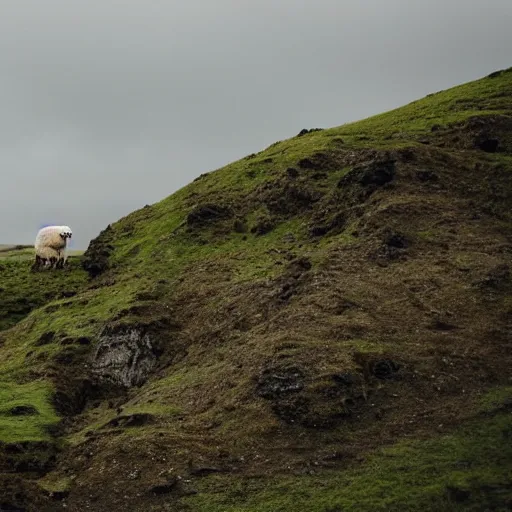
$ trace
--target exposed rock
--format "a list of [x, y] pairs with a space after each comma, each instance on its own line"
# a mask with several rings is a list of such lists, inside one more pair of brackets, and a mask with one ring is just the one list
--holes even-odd
[[91, 241], [88, 248], [83, 255], [82, 266], [92, 279], [103, 273], [109, 268], [109, 259], [115, 247], [112, 244], [113, 230], [110, 225], [95, 238]]
[[124, 331], [105, 334], [101, 337], [92, 358], [92, 372], [101, 380], [106, 380], [118, 385], [128, 388], [141, 385], [146, 381], [151, 371], [155, 367], [157, 360], [149, 334], [142, 332], [135, 328]]
[[310, 129], [303, 129], [298, 133], [297, 137], [303, 136], [307, 134], [315, 132], [321, 131], [324, 129], [318, 128], [314, 128]]
[[286, 423], [301, 425], [308, 428], [330, 428], [352, 416], [365, 402], [365, 395], [361, 386], [361, 378], [355, 374], [345, 373], [333, 374], [330, 379], [321, 378], [294, 392], [283, 393], [273, 397], [271, 407], [274, 414]]
[[261, 373], [257, 381], [256, 390], [257, 395], [267, 399], [276, 398], [282, 395], [300, 391], [304, 386], [304, 373], [298, 366], [283, 366], [281, 367], [275, 367], [265, 368]]

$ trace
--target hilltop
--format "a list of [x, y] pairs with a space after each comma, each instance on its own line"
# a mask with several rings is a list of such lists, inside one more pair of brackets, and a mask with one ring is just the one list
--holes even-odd
[[161, 202], [145, 207], [107, 226], [64, 271], [32, 273], [25, 258], [0, 258], [0, 510], [75, 511], [245, 511], [504, 510], [512, 504], [511, 334], [512, 302], [512, 68], [427, 97], [390, 112], [336, 128], [307, 130], [201, 177]]

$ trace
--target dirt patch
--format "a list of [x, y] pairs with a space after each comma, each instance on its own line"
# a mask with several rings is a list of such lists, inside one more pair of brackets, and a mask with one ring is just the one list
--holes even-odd
[[36, 342], [36, 346], [43, 346], [51, 343], [54, 342], [55, 338], [55, 332], [51, 331], [50, 331], [43, 333]]
[[400, 365], [394, 361], [389, 359], [384, 359], [371, 362], [371, 373], [378, 379], [383, 380], [387, 380], [397, 378], [400, 369]]
[[370, 259], [374, 260], [379, 264], [386, 265], [390, 262], [397, 261], [404, 261], [407, 257], [408, 253], [407, 249], [411, 246], [411, 241], [408, 236], [403, 233], [396, 231], [388, 227], [381, 230], [380, 237], [382, 241], [380, 245], [377, 249], [370, 252]]
[[259, 217], [256, 221], [255, 225], [251, 227], [250, 231], [254, 234], [261, 236], [266, 234], [270, 232], [274, 229], [276, 225], [276, 221], [272, 219], [268, 214], [263, 216]]
[[476, 146], [483, 151], [489, 153], [493, 153], [497, 152], [500, 145], [500, 143], [498, 139], [483, 137], [485, 138], [479, 139], [478, 138], [475, 142]]
[[482, 151], [488, 153], [512, 153], [512, 118], [504, 115], [491, 115], [489, 116], [474, 116], [463, 122], [449, 125], [442, 130], [432, 134], [429, 140], [430, 143], [438, 145], [442, 147], [447, 146], [463, 149], [469, 149]]
[[84, 371], [77, 371], [69, 370], [58, 374], [53, 377], [56, 387], [52, 400], [54, 406], [58, 413], [63, 416], [68, 418], [76, 415], [82, 412], [90, 399], [107, 393], [105, 388], [98, 389], [96, 385]]
[[[350, 418], [364, 405], [366, 396], [362, 384], [361, 376], [347, 372], [342, 372], [326, 377], [310, 378], [306, 385], [298, 373], [282, 374], [273, 374], [271, 391], [276, 389], [280, 392], [269, 392], [264, 397], [271, 401], [271, 408], [274, 414], [285, 423], [315, 429], [329, 429]], [[281, 380], [275, 380], [278, 375]]]
[[417, 171], [416, 170], [416, 175], [419, 181], [424, 182], [435, 182], [439, 181], [439, 177], [438, 176], [433, 170], [427, 169], [421, 169]]
[[484, 277], [480, 280], [475, 283], [477, 287], [504, 291], [511, 289], [512, 285], [512, 276], [510, 270], [509, 264], [500, 264], [488, 271]]
[[29, 405], [18, 405], [20, 406], [16, 406], [9, 410], [9, 413], [14, 416], [27, 416], [38, 415], [39, 411], [34, 407]]
[[310, 235], [313, 237], [318, 237], [323, 236], [329, 233], [332, 234], [336, 234], [342, 231], [345, 227], [347, 223], [347, 212], [341, 211], [343, 212], [338, 212], [332, 215], [330, 219], [327, 220], [323, 219], [324, 222], [321, 224], [317, 224], [313, 225], [310, 229]]
[[44, 498], [43, 494], [37, 486], [36, 481], [27, 479], [15, 474], [0, 474], [0, 511], [11, 512], [51, 512], [48, 501]]
[[137, 414], [123, 415], [119, 416], [109, 421], [103, 428], [127, 428], [140, 427], [148, 425], [155, 423], [155, 418], [153, 415], [146, 413], [135, 413]]
[[150, 488], [149, 492], [156, 495], [165, 495], [170, 494], [178, 490], [179, 486], [179, 479], [175, 478], [155, 485]]
[[339, 169], [340, 167], [340, 158], [335, 153], [329, 152], [318, 152], [309, 157], [300, 160], [298, 163], [299, 168], [306, 170], [320, 170], [325, 171]]
[[0, 472], [19, 473], [28, 473], [43, 474], [53, 467], [55, 463], [58, 451], [56, 446], [53, 442], [37, 441], [24, 441], [26, 442], [4, 444], [6, 443], [0, 443]]
[[305, 285], [309, 278], [308, 271], [310, 271], [312, 267], [311, 261], [307, 258], [304, 257], [295, 259], [288, 263], [284, 270], [283, 274], [274, 282], [275, 290], [272, 295], [277, 299], [277, 303], [280, 304], [286, 303], [295, 295], [300, 292], [300, 289]]
[[390, 182], [394, 179], [396, 171], [396, 160], [381, 160], [369, 163], [369, 164], [356, 167], [343, 176], [338, 183], [338, 188], [343, 188], [348, 187], [353, 184], [357, 184], [366, 187], [372, 191]]
[[319, 201], [323, 196], [322, 192], [318, 191], [304, 183], [297, 183], [286, 181], [279, 181], [265, 185], [261, 188], [258, 194], [257, 201], [265, 204], [269, 213], [273, 218], [276, 217], [283, 219], [311, 209], [315, 203]]
[[226, 206], [212, 203], [197, 206], [187, 215], [187, 223], [190, 228], [198, 227], [202, 227], [213, 224], [220, 221], [228, 219], [233, 217], [234, 213], [231, 208]]

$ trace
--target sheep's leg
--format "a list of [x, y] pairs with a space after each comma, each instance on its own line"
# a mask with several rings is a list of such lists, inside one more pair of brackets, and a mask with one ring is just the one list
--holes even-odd
[[36, 270], [41, 270], [45, 268], [47, 264], [48, 261], [49, 260], [38, 255], [36, 256], [36, 260], [34, 264], [36, 268]]
[[41, 258], [38, 254], [37, 256], [36, 254], [35, 259], [31, 268], [32, 271], [36, 271], [40, 269], [41, 265]]
[[59, 250], [57, 252], [57, 259], [55, 267], [57, 269], [62, 269], [63, 267], [63, 257], [62, 252], [63, 251]]

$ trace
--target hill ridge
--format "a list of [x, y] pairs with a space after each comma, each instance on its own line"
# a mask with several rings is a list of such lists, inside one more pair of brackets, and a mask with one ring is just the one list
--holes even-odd
[[506, 505], [512, 497], [507, 478], [509, 449], [499, 433], [511, 428], [508, 412], [510, 356], [512, 217], [512, 68], [430, 96], [389, 112], [340, 127], [304, 132], [200, 177], [162, 201], [140, 209], [111, 224], [63, 272], [29, 273], [23, 260], [0, 259], [2, 286], [0, 298], [0, 442], [0, 504], [30, 510], [225, 510], [306, 510], [473, 509]]

